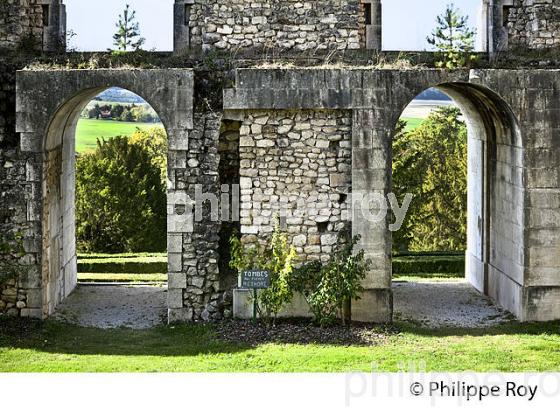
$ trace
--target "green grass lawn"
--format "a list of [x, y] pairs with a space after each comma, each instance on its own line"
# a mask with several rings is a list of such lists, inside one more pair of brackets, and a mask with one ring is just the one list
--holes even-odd
[[412, 118], [402, 117], [401, 119], [408, 123], [407, 124], [406, 128], [405, 126], [405, 131], [408, 132], [412, 131], [418, 127], [424, 120], [425, 119], [419, 118]]
[[143, 281], [156, 282], [162, 282], [166, 281], [167, 262], [167, 253], [127, 253], [125, 254], [78, 254], [78, 280], [90, 282], [139, 282]]
[[117, 329], [105, 330], [77, 327], [51, 321], [44, 323], [22, 320], [0, 319], [0, 372], [330, 372], [371, 371], [374, 363], [379, 371], [397, 372], [400, 365], [416, 364], [429, 371], [493, 371], [510, 372], [533, 371], [560, 371], [560, 322], [544, 324], [520, 324], [513, 322], [486, 329], [459, 329], [425, 330], [410, 324], [396, 323], [400, 333], [390, 335], [385, 343], [372, 347], [289, 344], [265, 344], [254, 347], [218, 341], [214, 336], [213, 325], [186, 325], [140, 330]]
[[109, 283], [116, 282], [114, 283], [154, 282], [163, 283], [167, 281], [167, 273], [111, 273], [97, 272], [93, 273], [81, 272], [78, 275], [78, 282], [87, 282]]
[[79, 153], [95, 149], [97, 144], [97, 140], [103, 138], [110, 138], [121, 135], [130, 135], [134, 133], [137, 128], [146, 129], [153, 127], [163, 127], [162, 124], [150, 124], [131, 122], [125, 122], [105, 120], [85, 119], [80, 119], [77, 126], [76, 135], [76, 151]]

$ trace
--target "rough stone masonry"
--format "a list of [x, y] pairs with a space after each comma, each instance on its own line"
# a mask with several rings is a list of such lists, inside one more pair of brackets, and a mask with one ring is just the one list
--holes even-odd
[[[469, 197], [467, 275], [470, 284], [524, 321], [560, 319], [560, 152], [557, 132], [560, 127], [560, 74], [559, 70], [491, 69], [449, 71], [421, 68], [411, 70], [337, 67], [262, 70], [249, 62], [265, 48], [278, 53], [341, 49], [350, 54], [355, 49], [380, 48], [380, 1], [281, 1], [269, 2], [176, 0], [174, 16], [176, 54], [193, 54], [194, 64], [177, 58], [174, 69], [22, 69], [37, 60], [51, 62], [46, 45], [59, 41], [64, 19], [55, 1], [7, 0], [0, 8], [0, 107], [0, 314], [47, 318], [76, 285], [76, 261], [73, 209], [74, 202], [74, 133], [78, 113], [93, 96], [111, 85], [129, 89], [149, 101], [162, 119], [169, 137], [168, 170], [168, 312], [170, 321], [215, 320], [233, 315], [232, 294], [236, 284], [235, 272], [228, 268], [227, 238], [237, 228], [246, 242], [262, 240], [270, 233], [277, 203], [287, 199], [286, 229], [303, 260], [326, 260], [336, 242], [336, 234], [346, 225], [362, 237], [361, 246], [371, 261], [360, 300], [352, 306], [355, 321], [389, 322], [392, 318], [390, 218], [374, 224], [363, 215], [377, 210], [373, 204], [349, 203], [350, 194], [391, 193], [391, 140], [397, 120], [408, 103], [423, 90], [435, 86], [455, 98], [469, 123]], [[552, 48], [556, 45], [559, 0], [510, 1], [488, 2], [490, 44], [506, 37], [512, 48]], [[240, 183], [240, 220], [215, 221], [209, 201], [200, 208], [201, 221], [185, 221], [184, 200], [198, 189], [219, 196], [229, 193], [222, 186]], [[189, 69], [206, 58], [194, 55], [202, 51], [224, 52], [230, 61], [242, 61], [250, 68], [236, 70], [234, 82], [211, 89], [211, 72]], [[293, 302], [291, 315], [306, 315], [305, 304]], [[209, 104], [207, 93], [223, 94], [223, 102]], [[22, 46], [32, 53], [22, 61]], [[292, 203], [305, 202], [303, 210]]]

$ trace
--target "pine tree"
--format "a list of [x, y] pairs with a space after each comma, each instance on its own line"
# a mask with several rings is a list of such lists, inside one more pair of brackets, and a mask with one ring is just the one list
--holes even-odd
[[427, 39], [428, 43], [434, 46], [438, 51], [441, 59], [436, 64], [438, 67], [451, 69], [470, 65], [476, 58], [473, 54], [475, 31], [468, 26], [468, 17], [462, 15], [460, 11], [451, 3], [442, 15], [437, 16], [437, 22], [438, 26]]
[[130, 6], [127, 4], [123, 12], [123, 14], [119, 15], [119, 19], [116, 25], [118, 31], [113, 36], [114, 44], [119, 51], [125, 52], [131, 50], [135, 51], [139, 50], [146, 40], [140, 36], [139, 24], [136, 20], [136, 13], [134, 10], [130, 10]]

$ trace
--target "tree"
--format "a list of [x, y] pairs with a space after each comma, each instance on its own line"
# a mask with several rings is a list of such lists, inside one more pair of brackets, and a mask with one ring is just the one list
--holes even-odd
[[163, 186], [166, 186], [167, 182], [167, 165], [168, 143], [167, 135], [164, 128], [160, 127], [150, 127], [152, 128], [142, 130], [138, 128], [131, 136], [129, 140], [131, 144], [137, 144], [144, 148], [149, 154], [153, 165], [159, 169], [160, 169], [162, 182]]
[[113, 107], [112, 111], [111, 109], [112, 114], [112, 118], [119, 120], [121, 116], [124, 111], [124, 110], [123, 106], [119, 104], [115, 104]]
[[464, 250], [466, 241], [467, 168], [467, 127], [460, 118], [461, 114], [459, 108], [449, 107], [436, 110], [417, 128], [410, 132], [398, 131], [393, 142], [393, 191], [400, 200], [407, 193], [411, 193], [414, 197], [401, 230], [393, 233], [394, 250], [434, 251], [449, 250]]
[[119, 51], [125, 52], [131, 49], [135, 51], [139, 50], [146, 40], [140, 36], [139, 24], [136, 20], [135, 10], [130, 11], [130, 6], [127, 4], [123, 12], [123, 14], [119, 15], [119, 21], [116, 23], [117, 31], [113, 36], [114, 44]]
[[438, 51], [440, 60], [436, 64], [438, 67], [452, 69], [460, 67], [468, 66], [477, 58], [472, 54], [474, 49], [474, 37], [476, 32], [468, 26], [468, 17], [462, 15], [458, 9], [451, 3], [442, 15], [437, 16], [437, 22], [438, 26], [427, 39], [428, 43], [435, 47]]
[[127, 137], [121, 136], [98, 142], [95, 152], [79, 155], [77, 162], [76, 203], [77, 239], [79, 250], [87, 252], [116, 252], [164, 251], [166, 247], [166, 190], [162, 182], [160, 169], [153, 164], [149, 152], [139, 144], [132, 144]]

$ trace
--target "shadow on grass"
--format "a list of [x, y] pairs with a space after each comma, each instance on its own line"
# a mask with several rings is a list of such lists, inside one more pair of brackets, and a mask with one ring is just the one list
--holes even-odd
[[456, 327], [429, 328], [413, 321], [399, 321], [394, 323], [401, 333], [413, 334], [418, 336], [429, 337], [468, 336], [475, 337], [509, 335], [528, 335], [540, 336], [545, 335], [556, 336], [560, 336], [560, 321], [542, 322], [534, 322], [522, 323], [512, 319], [506, 322], [487, 327], [468, 328]]
[[[217, 335], [238, 326], [244, 335], [249, 333], [249, 322], [229, 322], [225, 324], [191, 324], [172, 326], [162, 326], [146, 330], [85, 328], [49, 320], [44, 322], [35, 320], [4, 318], [0, 318], [0, 348], [30, 349], [48, 353], [57, 353], [81, 355], [134, 356], [157, 356], [162, 357], [185, 356], [226, 353], [232, 354], [250, 350], [267, 343], [302, 345], [310, 343], [325, 346], [336, 346], [331, 340], [322, 342], [301, 340], [289, 334], [288, 340], [263, 340], [258, 337], [241, 340], [224, 341]], [[412, 322], [395, 322], [394, 326], [384, 327], [373, 327], [382, 338], [378, 344], [383, 345], [394, 338], [409, 335], [432, 338], [445, 337], [475, 337], [513, 335], [520, 336], [560, 336], [560, 321], [541, 323], [521, 323], [512, 321], [486, 328], [459, 328], [447, 327], [435, 329], [426, 328]], [[291, 329], [296, 333], [298, 328], [284, 328], [284, 331]], [[330, 333], [338, 330], [331, 328]], [[282, 328], [275, 331], [282, 333]], [[364, 344], [356, 343], [357, 347]]]
[[50, 320], [44, 322], [35, 320], [12, 318], [0, 318], [0, 348], [31, 349], [49, 353], [59, 353], [83, 355], [163, 356], [193, 356], [206, 354], [227, 353], [235, 353], [250, 349], [250, 346], [220, 341], [216, 337], [212, 325], [197, 324], [172, 326], [161, 326], [144, 330], [139, 330], [123, 328], [113, 329], [104, 329], [80, 327]]

